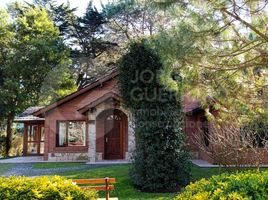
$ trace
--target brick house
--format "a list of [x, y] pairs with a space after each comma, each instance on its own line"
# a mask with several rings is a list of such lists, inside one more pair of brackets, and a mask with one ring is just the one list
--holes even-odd
[[[43, 155], [45, 160], [54, 161], [71, 160], [69, 161], [80, 160], [87, 160], [90, 162], [95, 162], [103, 160], [130, 160], [133, 151], [135, 147], [135, 140], [131, 120], [131, 114], [122, 105], [120, 96], [117, 85], [117, 70], [113, 72], [97, 79], [81, 89], [46, 107], [34, 107], [27, 110], [15, 119], [16, 122], [24, 123], [24, 138], [23, 153], [25, 156], [30, 155]], [[191, 139], [194, 134], [198, 134], [198, 130], [202, 130], [202, 125], [207, 123], [203, 108], [201, 110], [199, 101], [190, 98], [186, 96], [183, 99], [183, 110], [185, 114], [185, 133], [187, 134], [190, 151], [197, 157], [203, 159], [208, 160], [207, 156], [202, 154], [198, 148]], [[203, 130], [203, 134], [208, 134], [208, 128]]]

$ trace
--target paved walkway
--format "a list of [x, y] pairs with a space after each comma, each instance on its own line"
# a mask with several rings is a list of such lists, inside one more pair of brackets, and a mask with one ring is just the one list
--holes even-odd
[[[220, 167], [220, 165], [216, 165], [209, 163], [206, 161], [198, 159], [194, 159], [196, 160], [192, 160], [192, 163], [202, 168], [216, 168]], [[268, 164], [264, 164], [260, 165], [260, 167], [267, 168], [268, 166]], [[248, 165], [241, 166], [244, 168], [255, 167], [251, 165], [252, 166]], [[236, 167], [233, 165], [229, 165], [231, 166], [227, 166], [230, 167]], [[222, 165], [221, 167], [223, 167]]]
[[[19, 163], [23, 164], [28, 163], [39, 163], [56, 162], [60, 162], [58, 161], [45, 161], [43, 160], [43, 156], [24, 156], [20, 157], [17, 157], [5, 159], [0, 159], [0, 164], [3, 163]], [[126, 164], [131, 162], [124, 160], [102, 160], [104, 161], [99, 161], [95, 163], [94, 164], [98, 165], [101, 164]], [[213, 165], [209, 163], [206, 161], [198, 159], [194, 159], [196, 160], [192, 160], [192, 163], [201, 167], [218, 167], [218, 165]], [[76, 161], [59, 161], [62, 162], [76, 162]], [[92, 164], [94, 163], [91, 163], [87, 162], [87, 164]], [[81, 162], [82, 161], [78, 161], [77, 162]]]
[[[44, 161], [42, 157], [18, 157], [16, 158], [4, 159], [0, 160], [0, 164], [8, 163], [12, 163], [13, 165], [10, 169], [5, 172], [2, 176], [10, 176], [14, 175], [19, 176], [29, 176], [33, 177], [34, 176], [51, 175], [58, 174], [70, 171], [77, 171], [89, 169], [99, 168], [104, 167], [108, 165], [123, 164], [129, 163], [130, 162], [115, 161], [107, 161], [97, 162], [93, 164], [91, 163], [87, 163], [72, 167], [60, 168], [37, 169], [33, 169], [33, 163], [44, 163], [48, 161]], [[202, 168], [216, 168], [220, 166], [211, 164], [206, 161], [197, 159], [193, 160], [192, 159], [192, 163]], [[268, 167], [268, 165], [262, 165], [262, 167]]]
[[17, 157], [4, 159], [0, 159], [0, 164], [3, 163], [33, 163], [46, 162], [44, 161], [42, 156], [25, 156], [27, 157], [21, 156], [23, 157]]
[[[57, 161], [44, 161], [42, 156], [28, 156], [26, 157], [17, 157], [6, 159], [0, 159], [0, 164], [4, 163], [23, 164], [40, 163], [55, 162], [59, 162]], [[95, 163], [84, 162], [89, 166], [100, 166], [119, 164], [126, 164], [131, 162], [124, 160], [105, 160], [103, 161], [99, 161]], [[193, 158], [192, 163], [202, 168], [218, 168], [219, 166], [220, 165], [215, 165], [203, 160], [198, 159], [194, 159]], [[62, 162], [82, 162], [80, 161], [59, 161]], [[268, 167], [268, 166], [266, 163], [265, 165], [261, 165], [261, 167]], [[29, 164], [28, 166], [30, 166]]]
[[89, 169], [99, 168], [107, 166], [108, 165], [89, 165], [83, 164], [79, 166], [62, 168], [57, 168], [39, 169], [34, 169], [33, 167], [33, 163], [17, 163], [13, 165], [11, 169], [8, 170], [1, 175], [4, 176], [26, 176], [30, 177], [46, 175], [56, 175], [61, 173], [68, 172], [79, 171]]
[[[108, 165], [123, 164], [129, 163], [130, 162], [119, 160], [109, 161], [105, 161], [93, 163], [89, 163], [83, 162], [85, 163], [77, 166], [64, 168], [60, 167], [58, 168], [38, 169], [34, 169], [33, 167], [33, 163], [50, 163], [54, 161], [44, 161], [42, 156], [28, 156], [26, 157], [17, 157], [5, 159], [0, 159], [0, 165], [3, 164], [13, 164], [11, 168], [5, 172], [2, 176], [10, 176], [14, 175], [19, 176], [37, 176], [48, 175], [59, 174], [64, 172], [73, 171], [78, 171], [88, 169], [99, 168], [104, 167]], [[75, 162], [77, 161], [65, 161], [66, 162]], [[57, 162], [59, 161], [55, 161], [53, 162]], [[60, 161], [60, 162], [64, 162], [64, 161]], [[78, 161], [77, 162], [81, 162], [82, 161]]]
[[17, 157], [5, 159], [0, 159], [0, 164], [7, 163], [19, 163], [23, 164], [28, 163], [42, 163], [65, 162], [85, 162], [86, 164], [93, 165], [99, 165], [116, 164], [127, 164], [132, 162], [125, 160], [109, 160], [97, 161], [96, 163], [92, 163], [84, 161], [45, 161], [42, 156], [23, 156], [21, 157]]
[[[107, 161], [97, 162], [93, 164], [89, 163], [87, 163], [72, 167], [60, 168], [36, 169], [33, 168], [33, 163], [44, 163], [48, 161], [43, 161], [42, 157], [18, 157], [16, 158], [6, 159], [4, 160], [0, 160], [0, 164], [8, 163], [12, 163], [13, 165], [10, 169], [5, 172], [2, 176], [14, 176], [12, 175], [21, 176], [30, 176], [30, 177], [46, 175], [51, 175], [58, 174], [71, 171], [79, 171], [88, 169], [99, 168], [104, 167], [108, 165], [123, 164], [129, 163], [130, 162], [114, 161]], [[197, 166], [206, 168], [215, 167], [219, 167], [216, 165], [212, 165], [209, 163], [205, 161], [201, 160], [192, 160], [193, 164], [197, 165]]]
[[193, 159], [195, 160], [191, 160], [193, 164], [194, 164], [202, 168], [216, 168], [220, 166], [218, 165], [214, 165], [206, 161], [198, 159]]
[[[0, 159], [0, 164], [3, 163], [42, 163], [51, 162], [49, 163], [56, 162], [60, 162], [58, 161], [45, 161], [43, 158], [43, 156], [20, 156], [22, 157], [17, 157], [4, 159]], [[62, 162], [84, 162], [82, 161], [59, 161]]]
[[[0, 159], [0, 164], [3, 163], [14, 163], [19, 164], [40, 163], [55, 162], [59, 162], [57, 161], [44, 161], [42, 156], [25, 156], [27, 157], [21, 156], [23, 157], [17, 157], [5, 159]], [[98, 165], [117, 164], [126, 164], [131, 162], [124, 160], [102, 160], [104, 161], [99, 161], [95, 163], [91, 163], [87, 162], [86, 164], [91, 165]], [[208, 162], [203, 160], [195, 159], [196, 160], [192, 160], [192, 163], [200, 167], [219, 167], [218, 165], [214, 165], [209, 163]], [[62, 162], [76, 162], [76, 161], [59, 161]], [[81, 162], [82, 161], [78, 161], [77, 162]]]

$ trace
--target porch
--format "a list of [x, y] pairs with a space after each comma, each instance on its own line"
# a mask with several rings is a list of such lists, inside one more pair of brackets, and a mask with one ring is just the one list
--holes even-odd
[[15, 118], [14, 122], [20, 123], [24, 124], [23, 143], [23, 156], [39, 156], [44, 155], [44, 147], [45, 139], [44, 124], [45, 120], [46, 119], [34, 116], [32, 114], [43, 107], [38, 106], [40, 107], [31, 107]]

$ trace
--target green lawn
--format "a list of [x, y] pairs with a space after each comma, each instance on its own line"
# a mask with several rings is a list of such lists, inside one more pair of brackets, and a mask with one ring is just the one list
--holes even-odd
[[14, 165], [12, 164], [0, 164], [0, 177], [2, 175]]
[[64, 168], [77, 167], [83, 165], [85, 165], [85, 162], [59, 162], [57, 163], [34, 163], [33, 165], [33, 169], [45, 169], [60, 168]]
[[[165, 200], [172, 199], [178, 194], [170, 193], [144, 193], [134, 188], [130, 179], [129, 174], [129, 169], [131, 168], [131, 164], [121, 164], [123, 165], [109, 166], [103, 167], [95, 169], [83, 169], [79, 171], [73, 171], [62, 173], [57, 175], [65, 176], [69, 179], [94, 178], [98, 178], [111, 177], [116, 178], [115, 191], [111, 191], [111, 197], [117, 197], [124, 200], [137, 200], [141, 199], [150, 200], [154, 200], [158, 199]], [[192, 175], [191, 182], [198, 180], [202, 178], [208, 178], [215, 175], [219, 174], [219, 168], [202, 168], [192, 165]], [[64, 168], [68, 167], [70, 168], [78, 166], [85, 165], [84, 163], [37, 163], [33, 165], [34, 169], [60, 168]], [[0, 164], [0, 175], [10, 168], [13, 164]], [[104, 193], [100, 193], [100, 197], [104, 197]], [[225, 172], [226, 170], [221, 169], [221, 172]]]
[[[115, 191], [111, 192], [111, 196], [118, 197], [119, 199], [130, 200], [146, 199], [147, 200], [160, 199], [164, 200], [171, 199], [177, 194], [171, 193], [164, 193], [166, 194], [158, 193], [143, 193], [133, 187], [129, 175], [129, 170], [132, 165], [117, 165], [117, 166], [98, 168], [100, 169], [90, 169], [77, 172], [70, 172], [61, 174], [70, 179], [93, 178], [97, 178], [112, 177], [116, 178], [117, 183], [115, 185]], [[205, 169], [200, 168], [193, 165], [192, 170], [192, 181], [198, 180], [202, 178], [207, 178], [213, 175], [218, 174], [219, 170], [217, 168]], [[99, 194], [102, 196], [103, 198], [103, 194]]]

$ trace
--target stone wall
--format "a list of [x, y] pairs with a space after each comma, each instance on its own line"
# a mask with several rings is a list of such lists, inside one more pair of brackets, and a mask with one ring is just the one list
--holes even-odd
[[86, 153], [49, 153], [48, 156], [48, 161], [88, 161], [88, 154]]
[[131, 120], [131, 116], [130, 112], [126, 110], [120, 105], [115, 106], [112, 104], [103, 102], [95, 107], [92, 111], [88, 113], [89, 127], [88, 126], [89, 134], [88, 155], [90, 163], [91, 162], [101, 161], [103, 158], [103, 152], [98, 152], [97, 148], [96, 147], [96, 143], [97, 131], [96, 120], [99, 114], [100, 114], [104, 111], [110, 109], [117, 109], [121, 111], [127, 115], [128, 121], [128, 122], [127, 143], [125, 151], [125, 160], [131, 160], [133, 149], [134, 151], [135, 145], [135, 139], [134, 132], [132, 126]]
[[95, 162], [96, 160], [96, 125], [95, 121], [90, 121], [88, 125], [88, 138], [89, 136], [88, 142], [89, 140], [88, 147], [89, 147], [88, 150], [88, 156], [89, 162]]
[[131, 161], [133, 152], [135, 149], [135, 132], [134, 132], [132, 120], [130, 115], [129, 114], [128, 129], [128, 151], [126, 153], [125, 159], [129, 161]]

